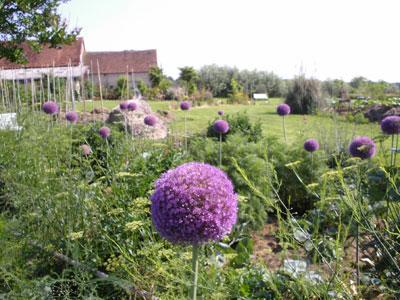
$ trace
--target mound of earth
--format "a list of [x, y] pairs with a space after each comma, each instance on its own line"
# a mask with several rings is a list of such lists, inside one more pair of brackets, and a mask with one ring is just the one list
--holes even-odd
[[[106, 122], [114, 124], [119, 123], [123, 125], [132, 136], [137, 137], [142, 137], [150, 139], [164, 139], [167, 135], [167, 128], [166, 123], [166, 119], [157, 114], [152, 113], [152, 111], [149, 105], [146, 101], [140, 100], [129, 100], [137, 104], [137, 109], [134, 111], [130, 111], [126, 110], [122, 111], [119, 106], [116, 107], [110, 112]], [[144, 118], [148, 115], [152, 115], [156, 116], [157, 120], [156, 126], [149, 126], [144, 124]]]

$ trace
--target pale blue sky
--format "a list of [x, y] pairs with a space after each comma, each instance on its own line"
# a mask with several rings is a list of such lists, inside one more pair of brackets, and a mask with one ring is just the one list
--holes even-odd
[[272, 71], [285, 78], [292, 78], [303, 67], [307, 74], [321, 79], [338, 78], [349, 80], [353, 77], [361, 75], [373, 80], [382, 79], [393, 82], [400, 82], [400, 53], [399, 22], [400, 0], [212, 0], [195, 1], [191, 0], [72, 0], [61, 7], [61, 11], [71, 25], [81, 27], [87, 51], [158, 49], [158, 62], [167, 74], [176, 77], [179, 72], [178, 67], [189, 65], [198, 68], [206, 64], [230, 65], [242, 68]]

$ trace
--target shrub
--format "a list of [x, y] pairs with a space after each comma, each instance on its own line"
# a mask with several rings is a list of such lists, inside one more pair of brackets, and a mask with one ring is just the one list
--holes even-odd
[[[226, 135], [223, 135], [223, 140], [226, 140], [227, 136], [239, 133], [247, 138], [248, 142], [258, 142], [262, 137], [262, 131], [261, 122], [259, 121], [252, 123], [247, 113], [239, 113], [232, 116], [226, 115], [225, 119], [229, 124], [230, 129]], [[213, 125], [216, 119], [209, 123], [207, 133], [207, 137], [212, 137], [219, 138], [219, 134], [213, 129]]]
[[314, 114], [326, 106], [326, 100], [321, 96], [320, 87], [320, 82], [315, 79], [307, 79], [302, 75], [294, 79], [292, 85], [289, 89], [285, 102], [290, 106], [293, 114]]

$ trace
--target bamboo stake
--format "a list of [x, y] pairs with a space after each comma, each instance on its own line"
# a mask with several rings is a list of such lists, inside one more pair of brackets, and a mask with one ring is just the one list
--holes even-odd
[[5, 90], [3, 83], [3, 78], [2, 80], [1, 69], [0, 72], [0, 87], [1, 97], [2, 101], [3, 111], [6, 111], [5, 101], [5, 97], [4, 92], [5, 94]]
[[[94, 115], [94, 111], [95, 107], [94, 102], [94, 83], [93, 72], [93, 68], [92, 59], [90, 62], [90, 68], [91, 84], [91, 92], [92, 108], [92, 116]], [[93, 123], [95, 123], [95, 120], [93, 116]]]
[[50, 83], [50, 76], [49, 72], [50, 73], [48, 69], [47, 72], [47, 87], [48, 95], [47, 100], [50, 101], [51, 99]]
[[[97, 58], [97, 64], [98, 76], [99, 84], [100, 94], [101, 104], [101, 108], [102, 120], [103, 118], [103, 108], [104, 110], [103, 103], [102, 86], [101, 82], [100, 69], [99, 62]], [[103, 120], [103, 124], [104, 122], [106, 120]]]

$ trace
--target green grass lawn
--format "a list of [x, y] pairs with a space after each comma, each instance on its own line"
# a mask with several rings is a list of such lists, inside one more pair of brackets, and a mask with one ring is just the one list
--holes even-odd
[[[267, 104], [265, 101], [259, 102], [255, 105], [226, 104], [218, 105], [207, 105], [199, 107], [193, 107], [187, 114], [187, 127], [189, 133], [200, 133], [205, 132], [207, 125], [218, 117], [217, 112], [222, 109], [226, 114], [247, 113], [252, 121], [259, 120], [262, 124], [263, 132], [268, 135], [274, 135], [283, 139], [282, 118], [276, 114], [276, 106], [283, 101], [281, 98], [272, 98]], [[288, 140], [290, 142], [300, 137], [309, 138], [313, 137], [322, 140], [328, 136], [345, 137], [350, 138], [356, 135], [367, 135], [373, 137], [380, 133], [380, 129], [378, 123], [360, 124], [354, 124], [346, 121], [341, 116], [337, 121], [327, 115], [316, 116], [314, 115], [290, 115], [285, 118], [285, 122]], [[179, 103], [176, 101], [148, 101], [153, 111], [162, 110], [166, 110], [171, 112], [173, 119], [169, 125], [172, 134], [182, 135], [184, 131], [184, 126], [185, 112], [179, 109]], [[105, 100], [102, 105], [109, 109], [116, 107], [120, 101], [116, 100]], [[86, 104], [86, 108], [89, 112], [93, 107], [101, 107], [101, 101], [94, 101], [96, 102]], [[77, 110], [82, 112], [83, 108], [83, 103], [78, 103]]]

